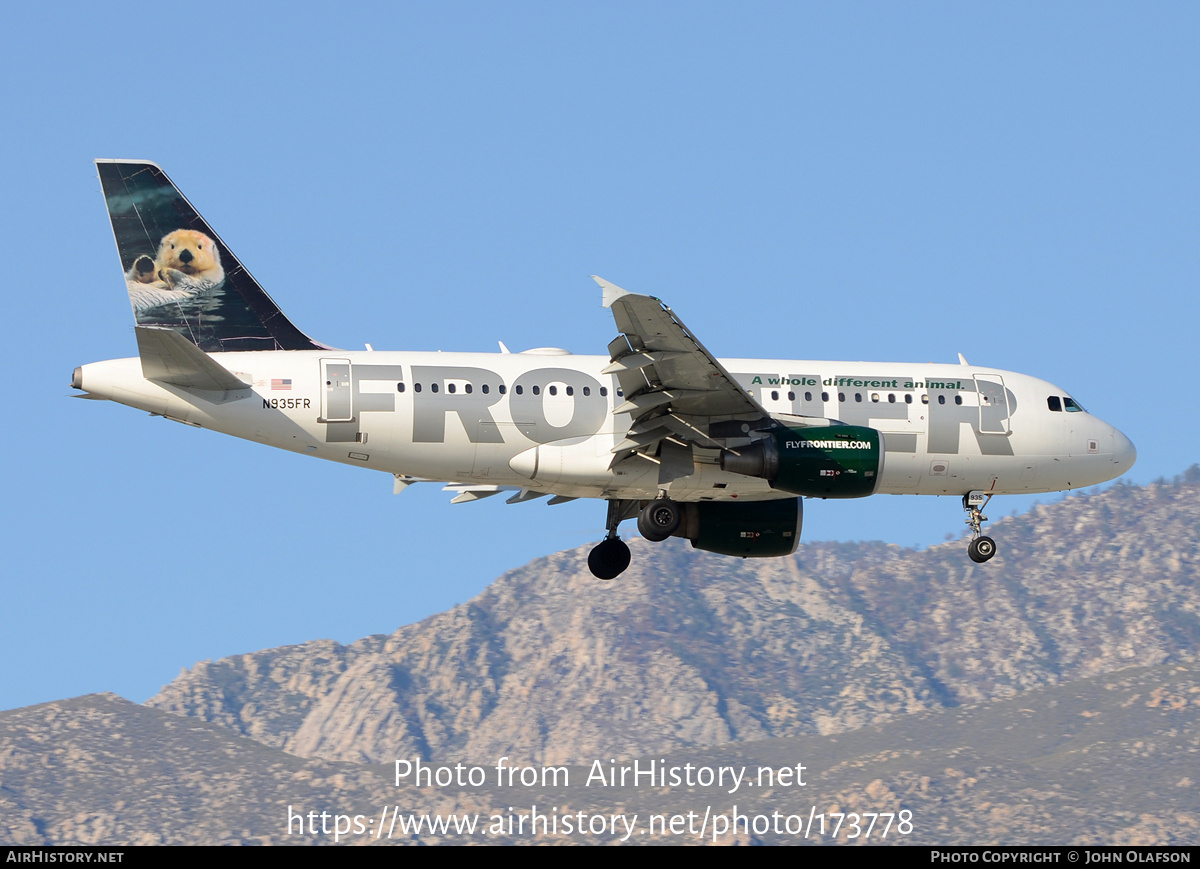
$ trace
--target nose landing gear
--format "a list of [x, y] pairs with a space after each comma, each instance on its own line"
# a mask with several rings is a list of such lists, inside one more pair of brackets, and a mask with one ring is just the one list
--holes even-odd
[[973, 491], [963, 496], [963, 507], [967, 514], [966, 523], [972, 531], [972, 539], [968, 546], [968, 556], [974, 563], [983, 563], [991, 559], [996, 554], [996, 545], [993, 539], [981, 534], [981, 525], [988, 519], [982, 512], [991, 498], [991, 494], [978, 491]]
[[994, 540], [989, 536], [981, 536], [972, 540], [968, 546], [968, 554], [972, 561], [979, 563], [987, 562], [996, 552], [996, 546]]

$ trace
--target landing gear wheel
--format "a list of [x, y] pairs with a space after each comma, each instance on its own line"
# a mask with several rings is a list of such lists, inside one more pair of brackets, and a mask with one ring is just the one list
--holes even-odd
[[637, 523], [639, 532], [645, 539], [655, 542], [659, 542], [665, 540], [678, 530], [682, 519], [682, 512], [679, 505], [670, 499], [663, 498], [651, 502], [639, 512]]
[[595, 577], [602, 580], [611, 580], [618, 576], [629, 566], [631, 559], [629, 547], [620, 538], [613, 537], [604, 540], [593, 548], [589, 554], [588, 561], [589, 568]]
[[993, 539], [981, 534], [981, 527], [983, 522], [987, 521], [987, 517], [982, 512], [992, 497], [992, 493], [975, 490], [963, 496], [963, 507], [967, 514], [966, 524], [970, 528], [972, 539], [968, 546], [968, 556], [974, 563], [983, 563], [989, 560], [995, 555], [996, 545]]
[[996, 544], [992, 538], [985, 536], [981, 536], [972, 540], [968, 547], [968, 554], [972, 561], [979, 563], [983, 563], [991, 559], [996, 554]]

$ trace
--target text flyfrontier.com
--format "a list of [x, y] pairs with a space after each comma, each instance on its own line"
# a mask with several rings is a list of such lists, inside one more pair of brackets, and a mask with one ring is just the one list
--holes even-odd
[[[681, 837], [717, 843], [755, 837], [800, 841], [883, 841], [911, 835], [915, 829], [911, 810], [853, 812], [842, 806], [795, 805], [789, 797], [807, 786], [804, 763], [775, 766], [715, 765], [691, 763], [669, 764], [662, 760], [594, 761], [587, 767], [520, 765], [503, 756], [491, 767], [462, 764], [434, 766], [419, 759], [395, 761], [394, 786], [451, 791], [500, 794], [502, 805], [475, 811], [462, 811], [459, 802], [448, 812], [421, 812], [394, 804], [364, 812], [287, 806], [288, 836], [328, 836], [336, 842], [358, 838], [385, 840], [421, 838], [496, 841], [542, 837], [588, 841], [628, 841], [643, 837]], [[706, 792], [729, 802], [691, 806], [681, 810], [632, 810], [630, 802], [640, 802], [669, 803], [672, 794], [687, 795], [696, 804], [693, 791]], [[511, 792], [527, 794], [535, 790], [559, 793], [556, 806], [529, 801], [518, 807], [507, 804]], [[606, 809], [580, 809], [563, 804], [583, 800], [589, 793], [614, 797], [619, 790], [621, 803]], [[747, 799], [752, 792], [778, 799], [787, 806], [740, 808], [735, 798]]]

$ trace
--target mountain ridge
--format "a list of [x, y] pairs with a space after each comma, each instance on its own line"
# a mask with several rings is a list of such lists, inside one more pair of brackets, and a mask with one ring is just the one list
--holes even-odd
[[324, 640], [197, 664], [145, 705], [200, 718], [303, 757], [378, 763], [398, 756], [488, 758], [504, 755], [540, 763], [574, 762], [583, 758], [847, 730], [909, 713], [1007, 697], [1037, 687], [1195, 653], [1200, 646], [1200, 620], [1194, 596], [1200, 485], [1182, 482], [1078, 494], [993, 523], [1001, 554], [986, 566], [968, 562], [958, 542], [915, 551], [883, 543], [807, 543], [790, 558], [739, 561], [707, 555], [674, 540], [658, 545], [634, 539], [635, 567], [614, 583], [599, 583], [586, 573], [586, 547], [550, 555], [507, 573], [474, 599], [421, 622], [343, 645]]

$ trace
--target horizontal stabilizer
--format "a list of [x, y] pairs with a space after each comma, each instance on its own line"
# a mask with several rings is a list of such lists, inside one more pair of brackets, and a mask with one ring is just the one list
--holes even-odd
[[234, 391], [248, 388], [252, 385], [240, 379], [218, 363], [198, 347], [170, 327], [138, 326], [135, 329], [144, 378], [148, 380], [193, 389], [216, 391]]

